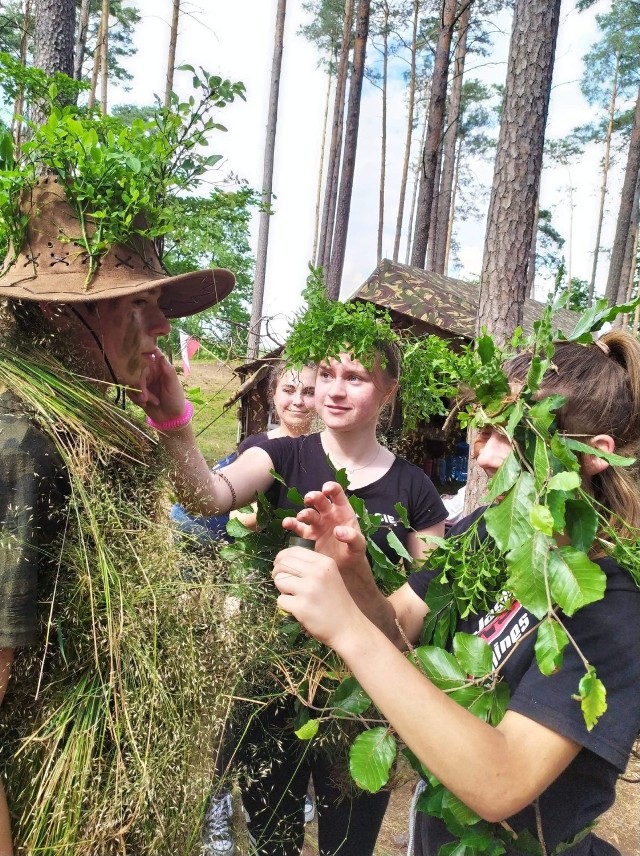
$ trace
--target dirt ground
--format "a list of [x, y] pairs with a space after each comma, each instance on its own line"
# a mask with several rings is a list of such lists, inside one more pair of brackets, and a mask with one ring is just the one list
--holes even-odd
[[[615, 805], [603, 817], [598, 826], [598, 835], [616, 846], [623, 856], [640, 856], [640, 759], [637, 754], [632, 757], [626, 777], [619, 780]], [[414, 784], [413, 778], [394, 790], [376, 849], [376, 856], [406, 856], [408, 842], [408, 816]], [[193, 366], [193, 373], [189, 381], [202, 387], [203, 394], [212, 393], [229, 382], [230, 370], [220, 365], [200, 364], [196, 362]], [[317, 856], [317, 825], [314, 821], [308, 828], [303, 856]]]
[[[598, 825], [597, 834], [618, 848], [622, 856], [640, 856], [640, 758], [637, 754], [632, 756], [626, 776], [618, 781], [616, 804], [603, 817]], [[407, 856], [409, 811], [415, 782], [413, 778], [395, 790], [392, 795], [375, 851], [375, 856]], [[303, 856], [317, 856], [317, 824], [314, 822], [308, 826]]]

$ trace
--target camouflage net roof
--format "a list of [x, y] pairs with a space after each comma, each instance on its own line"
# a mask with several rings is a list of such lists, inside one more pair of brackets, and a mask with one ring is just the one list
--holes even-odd
[[[450, 277], [383, 259], [369, 278], [349, 299], [359, 299], [369, 301], [414, 321], [421, 322], [438, 335], [461, 336], [470, 339], [474, 337], [479, 293], [479, 287]], [[532, 330], [533, 322], [541, 316], [544, 306], [538, 301], [526, 299], [523, 316], [523, 329], [528, 335]], [[579, 317], [574, 311], [562, 310], [554, 316], [555, 323], [566, 335], [573, 329]]]

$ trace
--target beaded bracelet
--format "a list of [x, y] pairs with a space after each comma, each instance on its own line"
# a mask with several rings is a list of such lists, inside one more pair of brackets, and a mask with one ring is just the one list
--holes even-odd
[[181, 415], [171, 419], [161, 422], [154, 421], [151, 417], [147, 416], [146, 422], [150, 427], [163, 432], [176, 430], [185, 426], [191, 422], [194, 412], [194, 406], [188, 399], [185, 403], [184, 409]]
[[231, 482], [227, 476], [220, 470], [213, 470], [213, 475], [214, 475], [222, 479], [225, 483], [230, 491], [232, 502], [231, 508], [234, 509], [237, 503], [237, 498], [235, 490]]

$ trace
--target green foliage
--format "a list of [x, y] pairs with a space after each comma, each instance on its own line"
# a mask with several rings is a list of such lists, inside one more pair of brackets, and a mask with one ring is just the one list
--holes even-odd
[[[237, 278], [235, 287], [222, 306], [215, 306], [204, 312], [181, 321], [179, 327], [205, 344], [210, 351], [224, 359], [243, 358], [246, 352], [253, 284], [254, 262], [249, 241], [249, 230], [252, 211], [259, 203], [258, 193], [244, 186], [234, 191], [214, 189], [208, 197], [175, 197], [172, 213], [172, 227], [164, 239], [164, 264], [172, 275], [203, 268], [220, 267], [231, 269]], [[178, 329], [173, 329], [170, 340], [173, 351], [178, 349]]]
[[88, 84], [74, 80], [62, 73], [56, 72], [48, 77], [41, 69], [33, 67], [26, 67], [16, 58], [3, 51], [0, 55], [0, 86], [6, 104], [12, 104], [21, 92], [26, 101], [32, 105], [42, 105], [62, 107], [77, 100], [80, 93], [88, 88]]
[[382, 350], [382, 346], [392, 346], [401, 357], [401, 372], [399, 382], [399, 395], [402, 407], [404, 429], [410, 432], [420, 420], [427, 421], [434, 415], [447, 413], [445, 401], [454, 397], [469, 363], [475, 360], [468, 348], [459, 353], [455, 352], [446, 341], [436, 336], [418, 337], [396, 333], [391, 326], [391, 319], [388, 313], [365, 301], [343, 303], [331, 300], [327, 297], [320, 270], [312, 269], [303, 294], [308, 307], [300, 314], [292, 326], [287, 342], [285, 357], [293, 366], [339, 357], [340, 353], [347, 353], [370, 371], [378, 359], [383, 368], [386, 364], [386, 358]]
[[[158, 107], [153, 120], [137, 119], [129, 126], [114, 118], [81, 111], [71, 106], [61, 108], [55, 105], [58, 90], [53, 82], [49, 88], [51, 111], [48, 119], [40, 128], [32, 127], [33, 136], [23, 147], [18, 166], [23, 182], [14, 182], [11, 189], [12, 204], [17, 209], [20, 190], [33, 185], [37, 171], [43, 167], [57, 175], [78, 223], [78, 233], [63, 236], [63, 240], [76, 241], [89, 255], [87, 282], [93, 276], [101, 258], [114, 243], [129, 244], [138, 234], [159, 239], [172, 230], [176, 195], [194, 190], [211, 167], [219, 161], [220, 155], [206, 155], [210, 131], [225, 129], [212, 118], [214, 111], [244, 95], [244, 86], [206, 73], [196, 74], [192, 67], [185, 66], [192, 73], [194, 90], [199, 94], [182, 101], [172, 92], [170, 108]], [[15, 223], [8, 226], [15, 231]]]
[[[339, 359], [340, 353], [347, 353], [369, 370], [373, 369], [381, 344], [397, 344], [398, 338], [391, 328], [391, 320], [388, 312], [382, 311], [372, 304], [365, 302], [342, 303], [330, 300], [325, 291], [320, 270], [312, 268], [303, 295], [308, 307], [295, 320], [287, 340], [286, 358], [293, 366], [300, 367], [309, 362], [317, 363], [330, 358]], [[384, 368], [386, 361], [381, 354], [381, 362]]]

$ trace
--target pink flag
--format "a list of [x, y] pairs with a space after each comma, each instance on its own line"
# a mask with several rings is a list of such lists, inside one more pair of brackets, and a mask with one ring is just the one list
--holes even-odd
[[183, 331], [180, 331], [180, 345], [183, 368], [183, 374], [185, 377], [189, 375], [191, 370], [190, 359], [193, 357], [200, 347], [200, 343]]

